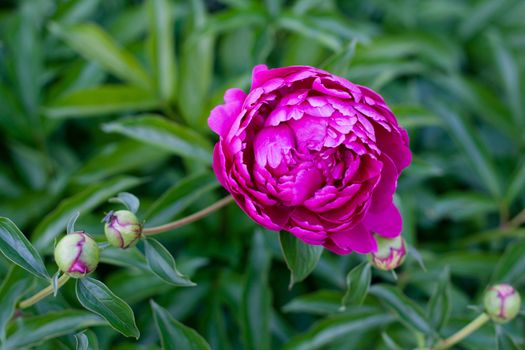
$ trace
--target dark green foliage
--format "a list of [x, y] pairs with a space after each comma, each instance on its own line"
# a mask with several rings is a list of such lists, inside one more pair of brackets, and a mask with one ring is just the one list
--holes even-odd
[[[0, 216], [10, 218], [0, 222], [0, 336], [4, 349], [153, 349], [191, 343], [196, 349], [420, 349], [457, 331], [479, 313], [468, 306], [480, 305], [482, 293], [490, 283], [512, 283], [524, 296], [525, 268], [525, 132], [525, 3], [521, 0], [422, 1], [418, 0], [217, 0], [80, 1], [20, 0], [0, 4]], [[326, 69], [379, 91], [410, 134], [414, 161], [400, 179], [396, 199], [404, 217], [404, 239], [419, 252], [428, 271], [422, 271], [412, 248], [395, 281], [391, 274], [372, 269], [355, 256], [339, 256], [303, 245], [290, 235], [262, 231], [233, 204], [204, 219], [128, 249], [104, 248], [98, 272], [78, 284], [79, 304], [72, 281], [53, 295], [21, 313], [15, 310], [15, 303], [49, 285], [56, 269], [51, 254], [55, 239], [64, 234], [71, 214], [81, 212], [76, 226], [102, 242], [104, 213], [123, 207], [107, 200], [124, 191], [135, 194], [141, 202], [137, 215], [149, 227], [178, 219], [202, 209], [225, 196], [210, 168], [214, 139], [205, 122], [212, 107], [221, 102], [225, 88], [248, 88], [252, 66], [263, 62], [271, 67], [304, 63]], [[470, 350], [517, 349], [525, 347], [525, 324], [521, 316], [503, 327], [484, 326], [456, 348]]]

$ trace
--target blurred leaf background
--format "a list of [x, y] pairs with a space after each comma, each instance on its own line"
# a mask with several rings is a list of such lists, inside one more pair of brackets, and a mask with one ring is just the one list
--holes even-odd
[[[114, 207], [106, 200], [121, 191], [133, 192], [143, 201], [138, 215], [153, 226], [202, 209], [225, 195], [211, 171], [211, 150], [215, 140], [206, 123], [210, 109], [221, 101], [226, 87], [249, 88], [251, 67], [262, 62], [271, 67], [301, 64], [317, 66], [379, 91], [409, 132], [415, 161], [400, 179], [397, 200], [404, 214], [404, 236], [414, 249], [395, 281], [390, 274], [373, 271], [373, 286], [362, 306], [351, 305], [339, 312], [347, 272], [363, 260], [359, 255], [336, 256], [325, 251], [312, 275], [288, 289], [291, 280], [275, 233], [261, 231], [234, 205], [182, 229], [158, 237], [177, 259], [177, 267], [198, 285], [190, 288], [175, 287], [144, 269], [144, 262], [129, 251], [105, 250], [96, 276], [133, 307], [142, 336], [136, 341], [122, 337], [108, 327], [95, 327], [75, 338], [73, 333], [104, 323], [95, 315], [78, 309], [73, 286], [66, 286], [56, 299], [46, 299], [7, 326], [6, 348], [72, 349], [87, 339], [92, 349], [151, 349], [168, 348], [168, 334], [188, 334], [201, 349], [208, 343], [212, 349], [416, 349], [419, 334], [448, 336], [476, 316], [475, 307], [489, 282], [509, 282], [525, 292], [525, 211], [525, 2], [520, 0], [371, 0], [367, 1], [321, 0], [185, 0], [23, 0], [1, 2], [0, 15], [0, 215], [11, 218], [53, 266], [50, 254], [55, 238], [64, 232], [69, 215], [78, 209], [82, 214], [76, 225], [96, 236], [102, 234], [101, 217]], [[500, 329], [488, 324], [456, 348], [474, 350], [524, 348], [525, 321], [521, 318]], [[0, 266], [2, 304], [11, 285], [41, 287], [11, 269], [3, 257]], [[416, 258], [420, 253], [428, 270], [421, 270]]]

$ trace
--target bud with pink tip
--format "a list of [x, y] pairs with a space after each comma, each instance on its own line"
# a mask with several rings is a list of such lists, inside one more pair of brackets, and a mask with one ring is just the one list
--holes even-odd
[[393, 239], [389, 239], [378, 236], [376, 236], [378, 247], [377, 251], [369, 254], [368, 258], [372, 265], [378, 269], [387, 271], [395, 269], [401, 265], [404, 261], [407, 253], [406, 245], [404, 240], [400, 235]]
[[136, 244], [141, 237], [142, 233], [142, 226], [134, 213], [127, 210], [118, 210], [120, 211], [110, 212], [104, 219], [105, 223], [106, 223], [104, 228], [106, 237], [108, 241], [112, 246], [125, 249]]
[[492, 320], [498, 323], [507, 323], [516, 317], [520, 310], [521, 299], [519, 294], [510, 284], [498, 284], [489, 288], [484, 297], [484, 305], [486, 313], [490, 316]]
[[94, 271], [98, 265], [99, 259], [99, 248], [97, 244], [89, 235], [84, 232], [73, 232], [63, 237], [58, 243], [55, 248], [54, 253], [55, 260], [60, 270], [71, 277], [76, 278], [81, 278]]

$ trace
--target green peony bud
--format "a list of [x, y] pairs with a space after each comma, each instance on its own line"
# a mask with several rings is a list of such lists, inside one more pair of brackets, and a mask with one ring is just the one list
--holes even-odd
[[521, 299], [519, 294], [511, 285], [505, 284], [500, 284], [490, 287], [489, 290], [485, 293], [484, 300], [484, 305], [486, 313], [490, 316], [492, 320], [498, 323], [507, 323], [516, 317], [520, 310]]
[[111, 212], [103, 219], [106, 223], [104, 228], [107, 241], [113, 246], [120, 248], [126, 248], [135, 245], [140, 238], [142, 233], [142, 226], [133, 212], [125, 210], [120, 210], [115, 212]]
[[59, 241], [55, 248], [54, 254], [55, 260], [60, 270], [66, 274], [74, 278], [81, 278], [94, 271], [98, 265], [99, 259], [99, 248], [96, 242], [84, 232], [75, 232], [66, 235]]
[[406, 247], [404, 239], [400, 236], [393, 239], [389, 239], [378, 236], [376, 236], [376, 240], [378, 245], [378, 249], [377, 252], [369, 254], [368, 258], [372, 265], [377, 268], [383, 270], [392, 270], [400, 266], [404, 262], [406, 255]]

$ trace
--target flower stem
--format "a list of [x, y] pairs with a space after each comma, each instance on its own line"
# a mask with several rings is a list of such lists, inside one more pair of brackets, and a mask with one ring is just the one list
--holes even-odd
[[[27, 308], [35, 304], [46, 297], [52, 294], [54, 290], [53, 285], [50, 285], [29, 298], [20, 302], [19, 306], [22, 310], [23, 309]], [[64, 274], [58, 279], [57, 284], [57, 288], [59, 288], [65, 284], [69, 279], [69, 275], [65, 274]]]
[[218, 201], [206, 208], [193, 214], [176, 221], [159, 226], [148, 228], [144, 228], [142, 232], [145, 235], [153, 235], [164, 232], [173, 230], [191, 223], [205, 217], [211, 213], [223, 207], [233, 201], [233, 197], [230, 195]]
[[513, 218], [507, 223], [507, 226], [511, 228], [516, 228], [518, 227], [525, 222], [525, 209], [524, 209], [520, 212]]
[[466, 337], [486, 323], [490, 318], [486, 313], [482, 313], [476, 318], [468, 324], [462, 329], [448, 338], [437, 343], [434, 349], [438, 350], [439, 349], [445, 349], [450, 347], [459, 342]]

